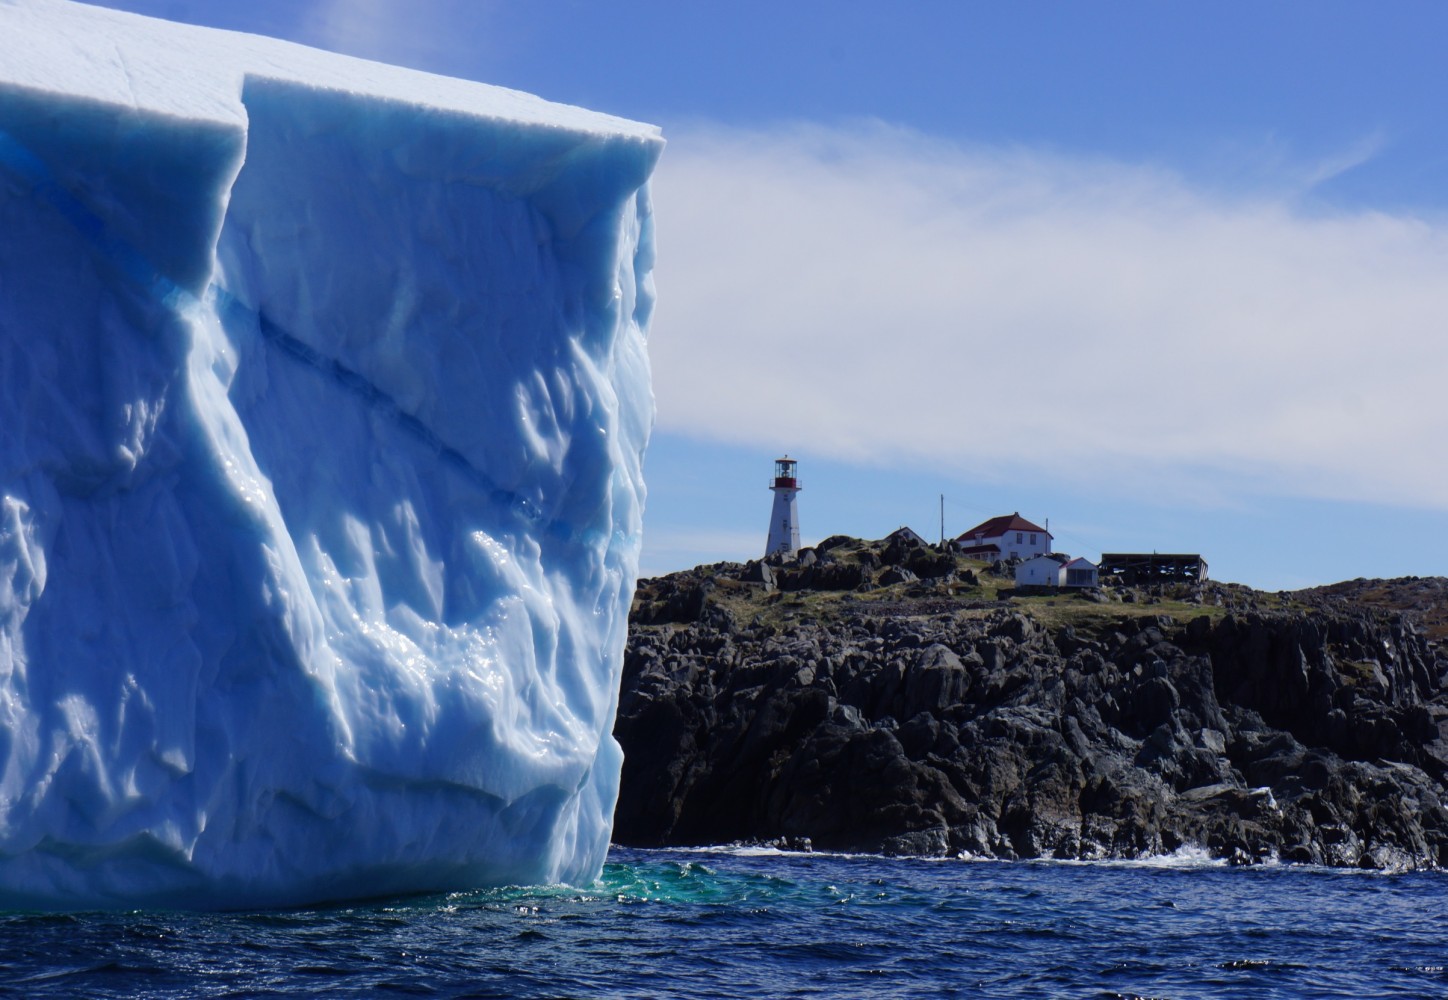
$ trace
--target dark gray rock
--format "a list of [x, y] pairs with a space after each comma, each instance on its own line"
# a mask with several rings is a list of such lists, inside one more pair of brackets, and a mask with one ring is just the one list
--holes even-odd
[[900, 854], [1085, 858], [1132, 857], [1196, 845], [1239, 864], [1271, 859], [1354, 867], [1441, 867], [1448, 863], [1447, 664], [1439, 646], [1410, 620], [1326, 598], [1306, 610], [1260, 610], [1283, 603], [1223, 585], [1203, 585], [1198, 600], [1239, 610], [1218, 618], [1132, 617], [1103, 605], [1083, 624], [1048, 628], [1018, 611], [979, 602], [967, 613], [906, 613], [939, 605], [855, 599], [825, 625], [799, 611], [792, 620], [741, 624], [725, 606], [728, 587], [826, 593], [855, 588], [870, 578], [874, 558], [908, 588], [915, 561], [937, 553], [905, 539], [863, 550], [857, 540], [839, 538], [816, 547], [813, 565], [727, 564], [646, 582], [636, 602], [615, 732], [626, 753], [614, 838], [629, 845], [697, 844], [752, 840]]

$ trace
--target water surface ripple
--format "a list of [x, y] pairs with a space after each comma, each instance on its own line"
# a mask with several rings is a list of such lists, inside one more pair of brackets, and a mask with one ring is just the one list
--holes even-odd
[[719, 852], [641, 852], [615, 849], [601, 881], [589, 888], [502, 889], [298, 911], [206, 914], [145, 911], [96, 914], [0, 914], [0, 995], [34, 997], [639, 997], [1042, 997], [1133, 998], [1448, 997], [1448, 950], [1444, 935], [1448, 876], [1436, 873], [1384, 875], [1287, 867], [1233, 869], [1204, 865], [1100, 865], [935, 861]]

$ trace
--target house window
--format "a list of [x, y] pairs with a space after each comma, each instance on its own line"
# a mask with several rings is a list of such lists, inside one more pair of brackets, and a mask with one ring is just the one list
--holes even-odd
[[1030, 533], [1030, 543], [1033, 545], [1037, 542], [1036, 533]]
[[1016, 540], [1019, 545], [1023, 541], [1023, 533], [1017, 531], [1016, 536]]

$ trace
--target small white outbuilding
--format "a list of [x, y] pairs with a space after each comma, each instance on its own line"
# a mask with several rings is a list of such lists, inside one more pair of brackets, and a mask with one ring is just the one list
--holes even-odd
[[1015, 571], [1015, 581], [1017, 586], [1036, 586], [1057, 587], [1062, 586], [1065, 576], [1065, 564], [1071, 557], [1060, 553], [1049, 553], [1028, 559], [1018, 565]]
[[1066, 563], [1063, 568], [1064, 572], [1064, 585], [1068, 587], [1088, 587], [1093, 588], [1099, 585], [1098, 566], [1083, 557], [1079, 557]]
[[923, 545], [929, 544], [924, 538], [908, 526], [901, 526], [886, 536], [886, 541], [898, 541]]
[[1015, 570], [1015, 581], [1017, 586], [1073, 587], [1098, 587], [1098, 570], [1096, 565], [1083, 557], [1073, 558], [1064, 553], [1047, 553], [1024, 561]]

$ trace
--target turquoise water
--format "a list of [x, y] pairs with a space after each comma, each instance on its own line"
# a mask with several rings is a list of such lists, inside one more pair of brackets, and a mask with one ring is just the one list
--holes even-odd
[[0, 996], [172, 997], [418, 996], [423, 997], [1332, 997], [1448, 997], [1448, 874], [1387, 875], [1282, 867], [1232, 869], [1188, 861], [1154, 865], [951, 862], [809, 855], [615, 850], [600, 882], [588, 889], [502, 889], [308, 910], [236, 914], [132, 913], [0, 916]]

